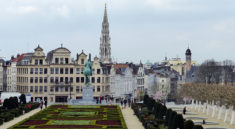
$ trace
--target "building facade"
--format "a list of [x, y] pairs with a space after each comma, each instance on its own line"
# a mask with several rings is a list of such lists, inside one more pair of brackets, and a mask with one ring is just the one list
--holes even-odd
[[[52, 103], [57, 102], [67, 102], [67, 98], [78, 99], [82, 99], [82, 87], [85, 82], [85, 78], [83, 74], [83, 70], [84, 70], [87, 59], [87, 55], [83, 51], [79, 54], [77, 54], [77, 59], [72, 61], [70, 54], [71, 52], [66, 48], [62, 46], [47, 53], [47, 57], [40, 46], [34, 49], [34, 53], [27, 53], [20, 55], [17, 64], [17, 91], [25, 94], [31, 96], [31, 101], [38, 101], [42, 99], [47, 100]], [[98, 58], [96, 56], [92, 64], [92, 68], [93, 74], [90, 81], [94, 89], [94, 97], [102, 96], [108, 94], [110, 89], [109, 82], [108, 72], [104, 71], [100, 63]]]

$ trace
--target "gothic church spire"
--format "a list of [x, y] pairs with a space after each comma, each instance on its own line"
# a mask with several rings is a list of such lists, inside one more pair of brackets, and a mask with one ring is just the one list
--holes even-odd
[[109, 29], [109, 25], [107, 13], [107, 8], [105, 3], [104, 18], [103, 16], [102, 28], [100, 40], [100, 61], [103, 63], [111, 63], [111, 51], [110, 42]]

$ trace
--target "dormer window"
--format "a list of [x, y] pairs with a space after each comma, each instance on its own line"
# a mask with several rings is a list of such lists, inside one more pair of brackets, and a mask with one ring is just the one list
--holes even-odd
[[64, 59], [62, 58], [60, 58], [60, 64], [64, 64]]
[[59, 63], [59, 59], [57, 58], [55, 58], [55, 64], [58, 64]]
[[81, 59], [81, 64], [84, 64], [84, 59]]
[[67, 58], [65, 58], [65, 64], [68, 64], [69, 63], [69, 59]]
[[41, 58], [39, 62], [41, 66], [42, 64], [43, 66], [43, 60]]
[[35, 63], [35, 65], [38, 65], [38, 60], [36, 58]]

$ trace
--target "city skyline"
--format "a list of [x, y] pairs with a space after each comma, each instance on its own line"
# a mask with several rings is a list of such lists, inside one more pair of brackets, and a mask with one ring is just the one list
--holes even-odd
[[58, 1], [14, 1], [1, 1], [0, 8], [1, 12], [0, 31], [1, 36], [0, 40], [1, 48], [0, 55], [7, 60], [13, 55], [30, 52], [39, 45], [43, 48], [46, 53], [53, 49], [59, 47], [61, 43], [72, 52], [72, 57], [84, 50], [85, 53], [91, 53], [93, 57], [99, 55], [99, 49], [100, 39], [104, 9], [104, 4], [107, 3], [107, 11], [110, 25], [111, 49], [111, 55], [118, 62], [132, 62], [137, 63], [141, 60], [145, 63], [148, 59], [152, 62], [159, 62], [163, 60], [166, 55], [169, 58], [180, 57], [183, 61], [185, 58], [185, 52], [188, 47], [192, 50], [192, 60], [196, 60], [200, 63], [207, 59], [213, 58], [218, 61], [228, 59], [235, 60], [235, 58], [232, 54], [234, 46], [232, 45], [235, 19], [232, 14], [235, 10], [231, 7], [235, 2], [230, 0], [225, 2], [203, 1], [190, 1], [182, 0], [175, 2], [171, 0], [136, 0], [138, 1], [130, 0], [126, 1], [122, 0], [115, 0], [109, 1], [103, 0], [98, 2], [94, 2], [90, 0], [84, 1], [73, 1], [65, 2], [64, 0]]

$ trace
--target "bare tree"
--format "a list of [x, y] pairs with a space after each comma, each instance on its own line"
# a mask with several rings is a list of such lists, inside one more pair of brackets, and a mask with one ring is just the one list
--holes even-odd
[[207, 60], [200, 65], [198, 71], [196, 73], [196, 77], [195, 82], [205, 83], [209, 84], [214, 83], [218, 84], [220, 81], [221, 69], [222, 71], [220, 63], [217, 62], [212, 59], [211, 60]]

